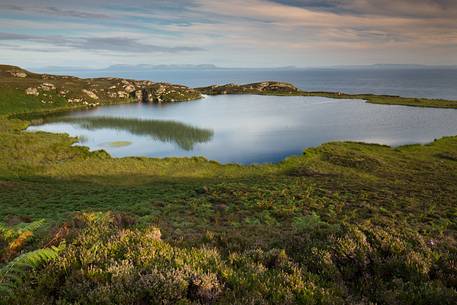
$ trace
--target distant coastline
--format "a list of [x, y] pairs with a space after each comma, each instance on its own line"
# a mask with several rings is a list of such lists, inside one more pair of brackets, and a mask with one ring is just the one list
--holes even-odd
[[384, 70], [407, 69], [457, 69], [457, 65], [430, 65], [408, 64], [383, 64], [361, 65], [341, 65], [319, 66], [314, 66], [300, 67], [291, 65], [266, 67], [225, 67], [214, 64], [117, 64], [99, 68], [79, 66], [56, 66], [34, 67], [26, 67], [32, 70], [45, 73], [54, 72], [88, 71], [100, 71], [98, 72], [107, 71], [139, 71], [162, 70], [318, 70], [349, 69], [372, 70]]

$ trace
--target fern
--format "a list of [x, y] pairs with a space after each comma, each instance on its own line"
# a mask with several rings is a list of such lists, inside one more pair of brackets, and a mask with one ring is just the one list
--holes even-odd
[[25, 244], [33, 235], [35, 231], [36, 231], [40, 228], [45, 224], [45, 220], [41, 219], [30, 223], [24, 223], [18, 224], [14, 227], [10, 227], [0, 224], [0, 239], [7, 244], [0, 251], [0, 261], [9, 261]]
[[35, 232], [45, 224], [45, 219], [41, 219], [30, 223], [22, 223], [15, 226], [15, 228], [18, 234], [20, 234], [26, 231]]
[[0, 223], [0, 234], [2, 234], [3, 235], [5, 239], [13, 239], [22, 234], [23, 233], [28, 231], [33, 233], [34, 232], [40, 228], [45, 224], [45, 219], [41, 219], [30, 223], [20, 223], [13, 227], [9, 227], [2, 223]]
[[37, 268], [44, 264], [54, 260], [58, 257], [59, 253], [65, 249], [65, 243], [63, 243], [58, 247], [53, 247], [41, 249], [25, 253], [19, 256], [2, 268], [0, 270], [0, 295], [12, 295], [14, 289], [18, 287], [23, 281], [24, 276], [26, 275], [28, 270]]
[[0, 235], [6, 240], [12, 239], [17, 234], [15, 230], [1, 223], [0, 224]]

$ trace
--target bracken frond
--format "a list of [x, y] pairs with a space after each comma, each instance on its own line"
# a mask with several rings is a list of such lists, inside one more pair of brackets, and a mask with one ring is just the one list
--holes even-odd
[[12, 295], [15, 288], [22, 283], [22, 279], [23, 279], [28, 270], [38, 268], [44, 264], [54, 260], [58, 257], [59, 253], [65, 249], [65, 243], [63, 243], [57, 247], [53, 247], [40, 249], [22, 254], [0, 269], [0, 295]]

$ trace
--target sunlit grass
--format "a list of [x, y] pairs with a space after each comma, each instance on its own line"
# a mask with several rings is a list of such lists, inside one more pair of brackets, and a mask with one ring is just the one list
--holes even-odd
[[115, 148], [125, 147], [130, 145], [133, 143], [129, 141], [115, 141], [107, 143], [107, 146]]

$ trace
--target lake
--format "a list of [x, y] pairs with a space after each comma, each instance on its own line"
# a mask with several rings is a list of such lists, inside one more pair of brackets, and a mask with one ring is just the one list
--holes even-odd
[[138, 104], [115, 105], [47, 117], [42, 125], [28, 127], [29, 131], [43, 131], [68, 134], [80, 137], [79, 145], [89, 146], [91, 150], [104, 149], [114, 157], [137, 156], [161, 157], [201, 156], [224, 163], [238, 163], [245, 164], [271, 162], [277, 162], [288, 156], [301, 154], [305, 148], [332, 141], [351, 140], [395, 146], [414, 143], [428, 143], [439, 137], [457, 134], [457, 110], [369, 104], [359, 100], [338, 100], [320, 97], [286, 97], [243, 95], [212, 96], [196, 101], [164, 105]]

